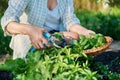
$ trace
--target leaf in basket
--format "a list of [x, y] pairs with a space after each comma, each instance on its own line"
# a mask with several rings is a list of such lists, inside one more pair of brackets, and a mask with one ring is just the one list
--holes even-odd
[[104, 37], [100, 37], [98, 38], [98, 42], [99, 42], [103, 45], [105, 42], [106, 44], [106, 41]]
[[79, 35], [80, 41], [81, 44], [86, 38], [84, 35]]
[[103, 45], [107, 42], [106, 41], [103, 35], [102, 34], [98, 34], [96, 38], [97, 38], [97, 42], [95, 46], [96, 47], [98, 47]]
[[97, 39], [93, 38], [89, 38], [90, 45], [93, 47], [97, 42]]
[[89, 49], [90, 49], [90, 44], [86, 44], [84, 47], [84, 50]]

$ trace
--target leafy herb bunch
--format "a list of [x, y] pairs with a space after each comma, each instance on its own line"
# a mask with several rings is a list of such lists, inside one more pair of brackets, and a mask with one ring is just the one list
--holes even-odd
[[[61, 48], [57, 48], [53, 46], [49, 48], [47, 48], [43, 50], [38, 50], [33, 53], [30, 53], [30, 51], [26, 57], [26, 59], [22, 59], [18, 58], [14, 60], [8, 60], [3, 64], [0, 65], [0, 70], [5, 70], [12, 71], [12, 72], [15, 76], [14, 75], [14, 80], [97, 80], [99, 76], [97, 73], [97, 71], [93, 71], [89, 68], [90, 66], [89, 59], [91, 58], [85, 54], [84, 54], [83, 50], [86, 49], [100, 46], [104, 44], [105, 44], [105, 40], [103, 35], [99, 34], [90, 34], [92, 35], [88, 38], [82, 35], [80, 35], [80, 41], [76, 41], [76, 40], [71, 41], [71, 45], [66, 45], [65, 47]], [[89, 43], [89, 47], [88, 45]]]

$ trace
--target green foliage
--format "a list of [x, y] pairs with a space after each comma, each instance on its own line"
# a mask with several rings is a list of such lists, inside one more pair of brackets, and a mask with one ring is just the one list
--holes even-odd
[[63, 35], [58, 32], [56, 32], [52, 35], [54, 36], [60, 40], [64, 39], [63, 38]]
[[80, 41], [74, 40], [71, 41], [72, 45], [75, 46], [79, 47], [79, 49], [84, 50], [89, 49], [96, 48], [105, 44], [106, 42], [106, 41], [103, 35], [101, 34], [93, 34], [91, 32], [89, 37], [86, 37], [83, 35], [78, 36], [80, 37]]
[[[3, 31], [1, 27], [1, 24], [0, 26], [0, 54], [8, 54], [6, 53], [12, 54], [12, 50], [10, 49], [9, 45], [11, 37], [6, 36], [8, 37], [4, 37], [4, 35]], [[1, 22], [1, 18], [3, 15], [5, 10], [8, 6], [8, 0], [0, 0], [0, 24]]]
[[[43, 50], [38, 50], [33, 53], [31, 53], [29, 52], [25, 59], [18, 58], [14, 60], [10, 59], [5, 62], [5, 63], [0, 65], [0, 70], [5, 70], [12, 71], [14, 75], [14, 79], [12, 80], [104, 80], [104, 78], [107, 78], [109, 80], [115, 80], [113, 79], [119, 80], [120, 78], [120, 74], [110, 72], [108, 69], [108, 66], [103, 66], [101, 63], [95, 62], [92, 60], [92, 57], [86, 55], [83, 51], [82, 45], [80, 46], [78, 45], [85, 43], [84, 40], [88, 38], [84, 37], [86, 36], [80, 35], [80, 43], [75, 41], [73, 42], [74, 44], [74, 46], [67, 46], [63, 48], [59, 48], [53, 47], [47, 48]], [[94, 37], [97, 42], [99, 39], [100, 38], [104, 36], [100, 34], [91, 34], [91, 35], [88, 39], [89, 41], [90, 37], [92, 40]], [[105, 41], [104, 40], [100, 40], [100, 43], [101, 42]], [[117, 59], [116, 58], [113, 62], [115, 61], [115, 63]], [[95, 46], [97, 44], [93, 42]], [[87, 45], [86, 43], [85, 45]]]
[[[117, 17], [117, 16], [120, 17], [120, 4], [119, 6], [115, 6], [110, 8], [110, 14]], [[104, 12], [102, 13], [107, 13], [105, 12]]]
[[[1, 24], [0, 26], [0, 54], [8, 54], [6, 53], [12, 54], [12, 51], [9, 46], [10, 41], [11, 37], [6, 36], [8, 37], [4, 37], [4, 35], [3, 31], [1, 27]], [[1, 20], [2, 13], [0, 13], [0, 18]]]
[[79, 19], [80, 19], [81, 23], [81, 25], [82, 25], [88, 28], [88, 29], [92, 29], [93, 30], [97, 33], [102, 33], [104, 35], [110, 36], [114, 38], [112, 39], [119, 40], [120, 40], [120, 36], [117, 35], [120, 34], [120, 19], [119, 12], [118, 10], [118, 14], [116, 13], [115, 15], [114, 12], [112, 12], [109, 14], [105, 13], [107, 14], [104, 13], [104, 14], [101, 12], [90, 11], [86, 11], [76, 10], [76, 14]]
[[12, 54], [12, 51], [9, 46], [10, 41], [11, 37], [4, 37], [3, 31], [0, 26], [0, 54], [8, 54], [6, 53]]
[[[109, 71], [108, 65], [104, 65], [100, 62], [93, 62], [92, 64], [92, 68], [93, 72], [94, 70], [98, 72], [99, 74], [99, 80], [119, 80], [120, 78], [120, 74], [118, 73]], [[93, 68], [93, 66], [94, 66], [94, 67]]]
[[[14, 69], [12, 70], [16, 76], [14, 79], [15, 80], [47, 80], [79, 80], [79, 79], [86, 80], [97, 80], [97, 76], [96, 71], [91, 71], [89, 67], [88, 66], [88, 62], [87, 58], [82, 56], [81, 53], [71, 53], [73, 49], [67, 47], [58, 49], [54, 48], [56, 47], [52, 47], [46, 50], [37, 51], [34, 53], [28, 53], [27, 58], [26, 57], [25, 61], [22, 59], [16, 59], [12, 61], [12, 62], [8, 60], [5, 64], [1, 65], [0, 66], [0, 70], [3, 69], [5, 70], [6, 66], [8, 71], [9, 70]], [[78, 61], [77, 58], [83, 58], [83, 60]], [[84, 62], [86, 63], [81, 63]], [[8, 67], [11, 66], [10, 68]]]
[[5, 11], [5, 10], [8, 6], [8, 0], [0, 0], [0, 13], [4, 11]]
[[[59, 48], [53, 47], [47, 48], [43, 50], [38, 50], [33, 53], [28, 53], [28, 56], [27, 54], [26, 59], [22, 59], [18, 58], [14, 60], [8, 60], [3, 64], [0, 65], [0, 70], [7, 70], [12, 71], [14, 75], [15, 75], [14, 80], [49, 80], [97, 80], [99, 74], [97, 74], [97, 71], [92, 71], [89, 66], [90, 66], [89, 61], [90, 58], [85, 54], [84, 54], [82, 46], [87, 45], [85, 41], [84, 43], [84, 39], [86, 42], [87, 38], [85, 36], [81, 35], [80, 34], [80, 38], [81, 40], [77, 42], [73, 42], [76, 44], [72, 44], [75, 46], [69, 46], [69, 45], [63, 48]], [[95, 38], [96, 41], [98, 41], [100, 37], [105, 37], [100, 34], [91, 34], [90, 38], [88, 40], [91, 38]], [[100, 40], [101, 43], [104, 40]], [[96, 45], [96, 43], [93, 44]], [[101, 46], [100, 44], [99, 46]]]
[[5, 64], [0, 65], [0, 69], [4, 70], [11, 71], [15, 74], [19, 74], [24, 73], [27, 68], [27, 65], [23, 59], [19, 58], [18, 58], [15, 60], [8, 59], [5, 63]]
[[112, 6], [120, 6], [120, 1], [118, 0], [109, 0], [109, 5]]

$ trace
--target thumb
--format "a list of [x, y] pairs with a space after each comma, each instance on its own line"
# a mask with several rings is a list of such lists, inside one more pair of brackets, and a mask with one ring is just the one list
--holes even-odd
[[43, 32], [45, 32], [47, 31], [43, 28], [41, 28], [42, 33]]

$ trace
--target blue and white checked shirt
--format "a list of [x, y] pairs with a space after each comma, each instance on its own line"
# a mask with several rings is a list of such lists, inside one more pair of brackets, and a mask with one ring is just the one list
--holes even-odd
[[[5, 30], [5, 28], [8, 23], [12, 21], [21, 22], [20, 18], [23, 14], [24, 12], [27, 16], [27, 23], [28, 23], [35, 26], [42, 27], [44, 28], [45, 18], [46, 20], [47, 8], [47, 0], [9, 0], [9, 6], [5, 12], [3, 17], [1, 21], [1, 24], [3, 29], [6, 35], [8, 33]], [[64, 26], [60, 28], [60, 31], [66, 30], [70, 30], [69, 29], [72, 25], [78, 23], [79, 25], [79, 21], [78, 19], [74, 13], [73, 0], [57, 0], [58, 6], [59, 11], [61, 20], [62, 22], [62, 26]], [[28, 36], [27, 35], [23, 35], [20, 34], [16, 35], [12, 35], [12, 39], [10, 45], [10, 46], [13, 50], [14, 51], [13, 56], [14, 58], [21, 57], [21, 58], [25, 57], [25, 56], [29, 49], [30, 41]]]

